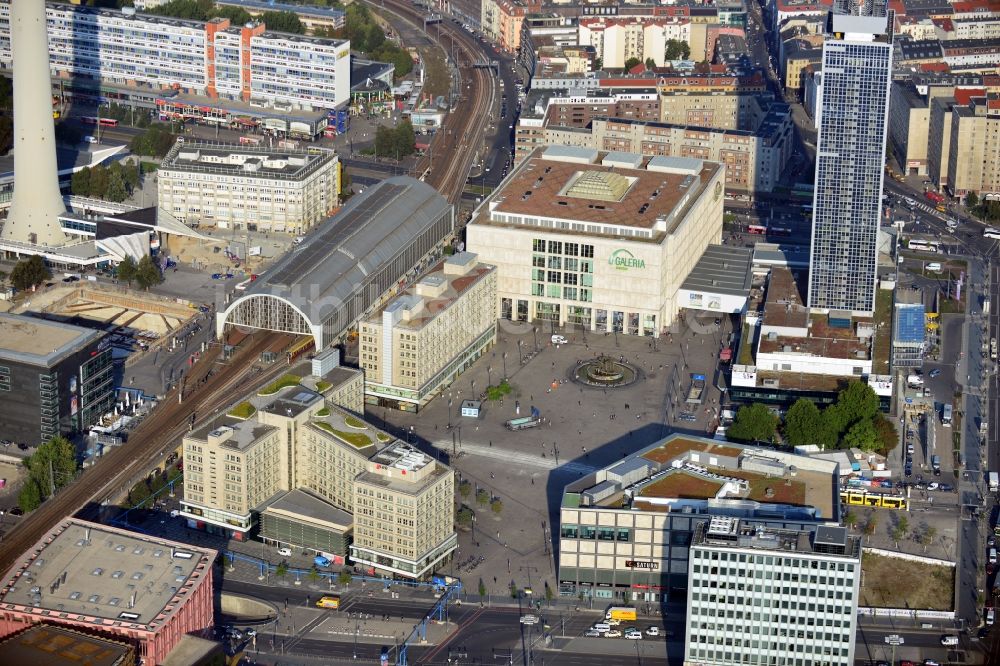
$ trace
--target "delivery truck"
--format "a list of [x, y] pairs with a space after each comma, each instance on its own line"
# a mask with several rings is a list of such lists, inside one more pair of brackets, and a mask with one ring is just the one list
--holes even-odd
[[620, 607], [616, 606], [608, 609], [605, 618], [606, 620], [635, 621], [637, 618], [637, 613], [635, 607]]

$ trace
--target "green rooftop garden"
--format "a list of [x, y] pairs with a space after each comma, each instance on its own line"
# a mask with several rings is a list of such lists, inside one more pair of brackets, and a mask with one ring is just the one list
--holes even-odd
[[346, 425], [352, 428], [361, 429], [367, 429], [368, 425], [363, 421], [353, 416], [349, 416], [345, 417], [344, 421]]
[[329, 433], [339, 438], [349, 444], [357, 448], [363, 448], [371, 445], [372, 441], [370, 437], [363, 433], [353, 433], [341, 431], [336, 429], [328, 423], [322, 421], [318, 421], [314, 424]]
[[264, 396], [273, 395], [285, 388], [298, 385], [301, 381], [301, 377], [290, 374], [285, 374], [259, 391], [257, 395]]
[[237, 418], [245, 420], [253, 416], [257, 409], [250, 403], [245, 401], [239, 404], [229, 411], [227, 415]]
[[318, 380], [316, 383], [316, 390], [321, 393], [327, 390], [332, 387], [332, 383], [322, 380]]

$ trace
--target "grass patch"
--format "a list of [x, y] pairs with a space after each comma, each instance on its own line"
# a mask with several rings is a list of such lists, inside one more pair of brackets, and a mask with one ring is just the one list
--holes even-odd
[[300, 383], [301, 377], [290, 374], [285, 374], [267, 386], [261, 389], [257, 394], [261, 396], [267, 396], [272, 395], [285, 388], [298, 385]]
[[323, 408], [316, 412], [316, 416], [321, 417], [325, 417], [330, 416], [331, 412], [328, 407], [323, 407]]
[[316, 383], [316, 390], [321, 393], [327, 390], [332, 387], [332, 383], [322, 380], [318, 380]]
[[960, 314], [965, 312], [965, 305], [964, 300], [960, 301], [949, 298], [941, 298], [939, 301], [939, 314]]
[[714, 497], [723, 484], [682, 472], [676, 472], [668, 475], [644, 487], [640, 495], [644, 497], [690, 498], [701, 499], [708, 497]]
[[754, 327], [748, 324], [744, 324], [742, 334], [739, 345], [739, 355], [737, 361], [739, 365], [753, 365], [753, 339]]
[[418, 49], [421, 58], [425, 66], [425, 83], [423, 92], [428, 94], [435, 98], [442, 95], [447, 96], [450, 90], [451, 79], [449, 70], [441, 47], [436, 44], [432, 47]]
[[156, 172], [160, 166], [157, 163], [148, 161], [143, 161], [140, 163], [141, 173], [147, 173]]
[[346, 425], [352, 428], [361, 429], [367, 429], [368, 425], [363, 421], [351, 415], [345, 417], [344, 421]]
[[237, 418], [245, 420], [248, 419], [255, 414], [256, 408], [251, 403], [244, 401], [239, 404], [227, 413], [228, 415]]
[[326, 422], [319, 421], [313, 423], [327, 432], [335, 436], [349, 444], [357, 448], [363, 448], [371, 445], [372, 441], [370, 437], [362, 433], [351, 433], [340, 431], [334, 428]]
[[392, 440], [392, 437], [386, 434], [381, 432], [376, 432], [376, 439], [382, 443], [386, 443]]
[[888, 374], [891, 351], [891, 338], [892, 332], [891, 319], [893, 300], [892, 291], [878, 289], [876, 293], [876, 297], [874, 317], [875, 323], [879, 324], [876, 328], [873, 352], [873, 372], [877, 374]]
[[948, 611], [953, 609], [955, 571], [953, 567], [927, 564], [903, 559], [863, 553], [862, 564], [864, 574], [859, 605], [868, 607], [891, 608], [906, 608], [928, 610]]

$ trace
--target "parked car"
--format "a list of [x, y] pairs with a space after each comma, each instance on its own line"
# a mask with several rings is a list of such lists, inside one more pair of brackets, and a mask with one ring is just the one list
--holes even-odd
[[317, 555], [314, 559], [314, 565], [318, 567], [327, 567], [331, 565], [331, 560], [326, 557], [321, 555]]
[[944, 646], [955, 646], [959, 644], [959, 640], [957, 635], [946, 635], [941, 636], [940, 643]]
[[646, 629], [646, 635], [651, 636], [660, 636], [660, 631], [659, 627], [655, 626], [651, 626]]
[[585, 637], [601, 637], [603, 633], [595, 629], [588, 629], [584, 634]]
[[955, 489], [953, 485], [945, 483], [940, 483], [937, 490], [944, 492], [953, 492]]
[[292, 555], [291, 549], [287, 547], [282, 547], [277, 549], [278, 554], [284, 557], [288, 557]]
[[222, 274], [220, 273], [214, 273], [211, 275], [211, 279], [216, 280], [218, 280], [222, 278]]
[[989, 607], [986, 609], [985, 620], [987, 625], [992, 626], [995, 621], [995, 610], [993, 607]]
[[607, 632], [605, 632], [604, 637], [607, 638], [617, 638], [622, 636], [622, 632], [616, 629], [612, 629]]
[[632, 628], [625, 632], [624, 637], [630, 640], [642, 640], [642, 632], [637, 629]]
[[931, 378], [935, 378], [941, 375], [941, 370], [938, 368], [936, 368], [931, 370], [927, 375]]
[[554, 345], [560, 345], [568, 343], [568, 339], [561, 335], [555, 334], [551, 336], [551, 343]]
[[931, 482], [927, 487], [928, 492], [929, 491], [933, 491], [938, 489], [940, 484], [937, 482]]

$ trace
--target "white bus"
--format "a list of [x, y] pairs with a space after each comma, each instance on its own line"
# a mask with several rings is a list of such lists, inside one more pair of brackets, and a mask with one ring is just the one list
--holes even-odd
[[950, 427], [952, 423], [952, 416], [953, 408], [951, 404], [947, 403], [943, 405], [941, 420], [942, 426], [946, 427]]
[[940, 244], [938, 241], [919, 239], [910, 239], [907, 244], [907, 248], [911, 250], [935, 253], [940, 252]]
[[987, 227], [983, 233], [984, 237], [989, 238], [996, 239], [1000, 239], [1000, 230], [992, 227]]

